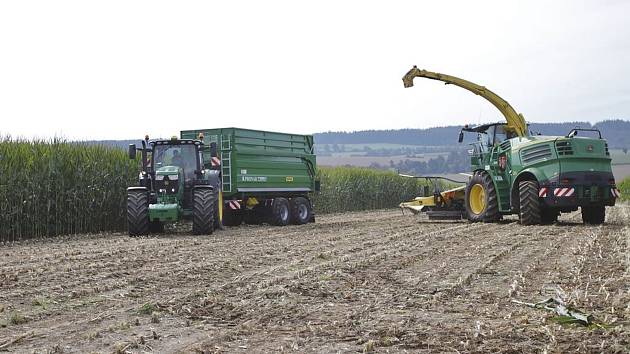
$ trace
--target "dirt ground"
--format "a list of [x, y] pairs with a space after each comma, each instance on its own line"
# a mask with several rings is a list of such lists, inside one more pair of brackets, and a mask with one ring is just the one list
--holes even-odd
[[[319, 216], [316, 224], [284, 227], [242, 226], [199, 238], [181, 230], [150, 238], [130, 238], [123, 234], [82, 235], [0, 246], [0, 352], [74, 353], [207, 352], [264, 352], [273, 351], [316, 352], [561, 352], [628, 352], [630, 345], [630, 205], [609, 208], [606, 226], [583, 226], [579, 213], [563, 215], [558, 225], [521, 227], [512, 217], [496, 224], [457, 222], [431, 222], [393, 210]], [[524, 306], [512, 300], [534, 302], [560, 295], [569, 305], [593, 315], [598, 326], [585, 327], [556, 323], [552, 311]]]

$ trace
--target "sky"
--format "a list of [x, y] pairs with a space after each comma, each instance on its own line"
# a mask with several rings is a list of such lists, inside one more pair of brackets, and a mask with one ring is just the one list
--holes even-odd
[[120, 139], [177, 135], [179, 130], [224, 127], [237, 127], [298, 133], [413, 128], [484, 123], [503, 119], [491, 104], [465, 90], [431, 80], [415, 79], [415, 87], [404, 89], [401, 78], [412, 66], [456, 76], [484, 85], [503, 97], [530, 122], [597, 121], [608, 119], [630, 119], [630, 1], [164, 1], [0, 1], [0, 135], [46, 138], [56, 136], [81, 140]]

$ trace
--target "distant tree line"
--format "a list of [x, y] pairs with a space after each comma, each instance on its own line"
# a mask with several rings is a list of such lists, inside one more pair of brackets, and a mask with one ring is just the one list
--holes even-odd
[[[457, 139], [461, 126], [448, 126], [424, 129], [373, 130], [349, 132], [329, 132], [313, 134], [316, 144], [365, 144], [388, 143], [407, 145], [442, 146], [457, 144]], [[531, 123], [529, 129], [534, 133], [540, 133], [544, 135], [566, 135], [572, 129], [577, 127], [584, 128], [598, 128], [602, 133], [603, 138], [607, 139], [610, 148], [624, 149], [630, 147], [630, 121], [617, 119], [603, 121], [593, 125], [588, 122], [546, 123]], [[472, 142], [477, 138], [472, 134], [465, 134], [465, 142]]]
[[373, 163], [369, 166], [372, 168], [395, 170], [400, 173], [415, 175], [438, 174], [466, 172], [470, 170], [470, 157], [468, 151], [464, 149], [452, 151], [445, 157], [441, 155], [437, 157], [429, 159], [426, 161], [420, 161], [409, 159], [405, 159], [401, 161], [395, 162], [392, 159], [388, 165], [384, 165], [377, 163]]

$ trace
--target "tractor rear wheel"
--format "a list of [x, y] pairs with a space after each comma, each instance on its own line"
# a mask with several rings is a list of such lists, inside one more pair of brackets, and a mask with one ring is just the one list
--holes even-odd
[[206, 188], [193, 190], [193, 209], [192, 213], [193, 219], [193, 234], [198, 235], [204, 235], [211, 234], [214, 229], [214, 216], [216, 200], [216, 195], [212, 189]]
[[581, 210], [583, 222], [587, 224], [595, 225], [599, 225], [604, 223], [605, 217], [605, 206], [597, 206], [593, 207], [582, 207]]
[[541, 205], [539, 195], [539, 186], [537, 181], [521, 181], [519, 184], [519, 213], [520, 223], [523, 225], [531, 225], [540, 224], [542, 220], [541, 213]]
[[492, 178], [487, 172], [483, 171], [474, 173], [465, 190], [465, 206], [468, 219], [473, 222], [493, 222], [500, 219], [497, 195]]
[[291, 219], [291, 213], [288, 200], [285, 198], [280, 197], [274, 199], [272, 204], [271, 211], [271, 224], [278, 226], [284, 226], [288, 225]]
[[149, 232], [149, 201], [147, 191], [130, 190], [127, 194], [127, 213], [128, 229], [129, 235], [133, 237], [138, 236], [147, 235]]
[[312, 217], [312, 210], [310, 202], [306, 198], [302, 197], [297, 197], [290, 200], [291, 218], [291, 223], [293, 224], [300, 225], [308, 223]]

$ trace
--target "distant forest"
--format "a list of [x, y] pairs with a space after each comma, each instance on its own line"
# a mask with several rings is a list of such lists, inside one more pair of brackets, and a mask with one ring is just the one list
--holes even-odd
[[[452, 145], [457, 143], [457, 139], [461, 126], [449, 126], [424, 129], [371, 130], [348, 132], [327, 132], [314, 134], [315, 144], [364, 144], [387, 143], [409, 145], [440, 146]], [[607, 140], [610, 147], [619, 149], [630, 147], [630, 121], [620, 120], [608, 120], [593, 124], [586, 122], [552, 123], [532, 123], [529, 127], [530, 131], [544, 135], [565, 135], [572, 129], [577, 127], [584, 128], [596, 128], [601, 131], [603, 138]], [[475, 139], [474, 134], [466, 134], [466, 141], [471, 142]]]
[[[350, 132], [326, 132], [313, 134], [316, 145], [332, 144], [371, 144], [384, 143], [425, 146], [451, 146], [456, 145], [458, 136], [461, 126], [448, 126], [424, 129], [369, 130]], [[607, 140], [610, 147], [615, 149], [630, 148], [630, 121], [620, 120], [606, 120], [593, 125], [587, 122], [551, 123], [530, 123], [530, 130], [535, 133], [540, 133], [544, 135], [566, 135], [574, 127], [586, 128], [598, 128], [602, 133], [603, 138]], [[131, 143], [140, 144], [140, 140], [102, 140], [98, 141], [85, 141], [80, 143], [96, 144], [126, 148]], [[474, 134], [465, 134], [465, 142], [471, 142], [475, 140]]]

